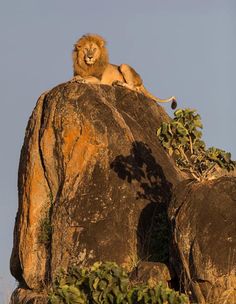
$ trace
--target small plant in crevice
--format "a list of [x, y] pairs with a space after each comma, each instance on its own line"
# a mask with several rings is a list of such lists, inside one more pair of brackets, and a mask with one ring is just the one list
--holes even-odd
[[52, 229], [51, 222], [49, 215], [46, 215], [45, 217], [41, 219], [40, 224], [38, 236], [38, 242], [45, 245], [47, 247], [49, 244], [51, 240]]
[[52, 232], [51, 217], [52, 208], [53, 202], [53, 198], [51, 192], [50, 193], [48, 197], [49, 197], [49, 201], [50, 205], [49, 210], [45, 212], [45, 214], [43, 218], [41, 218], [39, 227], [38, 238], [38, 242], [45, 245], [47, 247], [48, 247], [51, 241]]
[[213, 147], [206, 149], [205, 143], [202, 139], [202, 134], [201, 130], [203, 127], [201, 121], [200, 115], [196, 113], [196, 111], [192, 109], [179, 109], [174, 112], [174, 118], [169, 123], [163, 122], [157, 131], [157, 135], [162, 145], [175, 160], [178, 167], [182, 170], [190, 173], [196, 180], [201, 181], [207, 179], [214, 178], [214, 173], [217, 169], [234, 170], [236, 163], [231, 160], [231, 154], [220, 149]]
[[97, 262], [92, 267], [80, 269], [77, 267], [70, 267], [67, 272], [62, 270], [54, 282], [49, 297], [49, 302], [52, 304], [97, 304], [101, 303], [108, 304], [157, 304], [180, 304], [189, 303], [188, 299], [185, 295], [163, 286], [161, 283], [153, 287], [143, 284], [138, 285], [137, 282], [135, 285], [130, 282], [128, 274], [120, 267], [116, 264], [112, 262]]

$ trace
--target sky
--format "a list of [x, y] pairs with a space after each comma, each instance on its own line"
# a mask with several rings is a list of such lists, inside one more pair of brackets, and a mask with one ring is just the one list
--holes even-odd
[[[17, 175], [20, 152], [27, 122], [38, 98], [42, 92], [70, 79], [72, 75], [72, 65], [71, 54], [74, 42], [84, 33], [98, 33], [107, 40], [111, 62], [116, 64], [127, 63], [134, 67], [142, 77], [146, 88], [155, 95], [161, 98], [166, 98], [173, 95], [177, 97], [179, 108], [195, 108], [202, 117], [204, 138], [208, 146], [214, 146], [231, 152], [234, 159], [236, 159], [236, 142], [234, 133], [236, 129], [236, 99], [234, 91], [236, 86], [236, 59], [236, 0], [121, 0], [117, 1], [107, 0], [50, 0], [33, 0], [9, 1], [0, 0], [0, 106], [0, 136], [1, 140], [0, 161], [0, 303], [6, 303], [6, 297], [17, 284], [9, 272], [9, 260], [12, 246], [14, 221], [17, 210]], [[172, 116], [171, 106], [165, 105], [166, 110]]]

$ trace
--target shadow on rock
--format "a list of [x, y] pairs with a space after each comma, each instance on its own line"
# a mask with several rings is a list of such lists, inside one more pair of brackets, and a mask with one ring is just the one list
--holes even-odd
[[111, 168], [117, 173], [118, 177], [130, 183], [137, 181], [139, 184], [139, 190], [137, 192], [137, 198], [149, 201], [140, 214], [137, 230], [137, 251], [139, 259], [154, 262], [167, 262], [169, 257], [169, 243], [170, 227], [167, 216], [167, 208], [171, 198], [171, 192], [172, 184], [167, 181], [160, 165], [156, 161], [149, 146], [142, 142], [134, 141], [132, 147], [128, 156], [121, 155], [117, 156], [111, 164]]

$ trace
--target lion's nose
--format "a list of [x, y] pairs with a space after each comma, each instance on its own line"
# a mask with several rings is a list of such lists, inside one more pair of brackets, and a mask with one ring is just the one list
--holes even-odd
[[89, 54], [87, 55], [89, 59], [92, 59], [93, 57], [93, 55], [91, 54]]

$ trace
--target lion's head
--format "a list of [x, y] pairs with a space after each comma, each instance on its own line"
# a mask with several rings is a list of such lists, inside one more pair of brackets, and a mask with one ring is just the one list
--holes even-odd
[[100, 78], [109, 62], [108, 53], [106, 47], [106, 42], [101, 36], [93, 34], [88, 34], [83, 36], [75, 43], [73, 53], [73, 58], [74, 76], [78, 75], [82, 77], [92, 76]]

